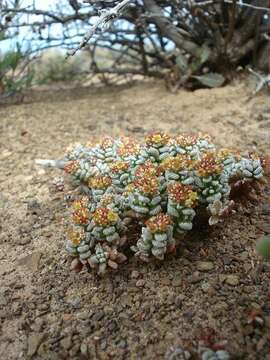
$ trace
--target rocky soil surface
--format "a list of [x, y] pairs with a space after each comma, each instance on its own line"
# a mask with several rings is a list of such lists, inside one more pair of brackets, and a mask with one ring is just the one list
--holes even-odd
[[255, 252], [255, 243], [260, 236], [270, 232], [270, 192], [267, 186], [262, 204], [247, 206], [227, 221], [212, 228], [200, 228], [187, 238], [178, 253], [160, 264], [140, 264], [133, 257], [115, 273], [99, 278], [85, 271], [79, 274], [70, 272], [65, 251], [65, 232], [69, 211], [62, 192], [52, 192], [51, 181], [61, 173], [55, 170], [45, 170], [35, 165], [35, 158], [61, 158], [68, 144], [79, 141], [85, 142], [106, 134], [116, 136], [123, 134], [139, 137], [152, 130], [162, 129], [172, 133], [178, 132], [201, 131], [210, 133], [218, 145], [238, 147], [245, 150], [270, 152], [270, 93], [262, 93], [249, 100], [251, 90], [244, 81], [216, 90], [181, 91], [175, 95], [168, 93], [160, 83], [139, 84], [133, 87], [122, 86], [117, 88], [40, 91], [27, 96], [24, 103], [0, 108], [0, 277], [0, 358], [4, 360], [25, 359], [49, 360], [76, 359], [185, 359], [191, 355], [193, 359], [201, 359], [200, 349], [202, 345], [215, 350], [225, 349], [233, 359], [270, 360], [270, 264], [264, 263]]

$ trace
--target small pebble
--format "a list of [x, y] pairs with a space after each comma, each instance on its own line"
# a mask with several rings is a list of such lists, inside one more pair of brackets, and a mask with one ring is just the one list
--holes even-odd
[[207, 293], [211, 287], [211, 285], [209, 283], [205, 282], [203, 283], [202, 283], [201, 287], [203, 291], [203, 292]]
[[214, 264], [212, 262], [208, 261], [199, 261], [197, 264], [197, 269], [200, 271], [205, 272], [210, 271], [214, 269]]
[[29, 334], [28, 341], [28, 350], [27, 354], [29, 357], [30, 358], [35, 354], [42, 341], [44, 337], [44, 334], [38, 334], [34, 333], [30, 335]]
[[226, 278], [225, 282], [227, 282], [225, 283], [231, 286], [237, 286], [239, 283], [239, 277], [236, 275], [228, 275]]
[[65, 349], [65, 350], [69, 350], [70, 349], [72, 345], [72, 341], [70, 336], [69, 336], [65, 338], [60, 341], [60, 343], [61, 347]]
[[246, 251], [244, 251], [240, 253], [239, 256], [242, 260], [247, 260], [249, 256], [249, 253]]
[[102, 320], [105, 315], [104, 311], [102, 310], [101, 310], [97, 312], [93, 315], [92, 320], [94, 321], [98, 321]]
[[82, 343], [80, 347], [81, 354], [85, 356], [87, 356], [88, 350], [87, 345], [84, 343]]
[[181, 286], [182, 282], [182, 278], [181, 277], [177, 277], [173, 279], [172, 282], [172, 286], [177, 287]]
[[131, 272], [131, 278], [134, 279], [138, 279], [140, 275], [140, 273], [138, 271], [134, 270]]
[[120, 349], [121, 347], [123, 349], [127, 347], [127, 343], [126, 340], [122, 339], [119, 343], [118, 345]]
[[204, 279], [204, 276], [203, 276], [199, 274], [198, 275], [196, 271], [195, 273], [188, 278], [189, 283], [194, 284], [198, 283]]
[[137, 281], [136, 284], [137, 287], [143, 287], [145, 284], [145, 280], [141, 279]]

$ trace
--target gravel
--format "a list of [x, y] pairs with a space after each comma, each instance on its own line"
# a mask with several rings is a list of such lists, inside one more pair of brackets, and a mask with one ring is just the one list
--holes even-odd
[[206, 272], [210, 271], [214, 269], [214, 263], [209, 261], [199, 261], [196, 266], [198, 270], [202, 272]]
[[[145, 83], [130, 88], [124, 87], [105, 89], [84, 89], [36, 92], [25, 104], [0, 108], [1, 163], [0, 182], [1, 249], [0, 260], [0, 301], [1, 305], [0, 353], [5, 355], [5, 360], [30, 359], [42, 360], [83, 359], [162, 359], [171, 347], [183, 349], [197, 359], [199, 341], [208, 341], [207, 346], [226, 341], [225, 349], [234, 357], [247, 360], [266, 359], [269, 354], [267, 340], [270, 335], [269, 304], [269, 290], [270, 272], [267, 265], [263, 264], [254, 249], [257, 240], [264, 232], [269, 222], [269, 189], [260, 207], [249, 205], [229, 220], [210, 229], [200, 225], [182, 242], [182, 246], [176, 254], [168, 256], [163, 263], [143, 264], [132, 258], [118, 271], [99, 278], [84, 270], [80, 273], [70, 272], [64, 246], [69, 212], [63, 197], [70, 190], [68, 183], [63, 192], [50, 192], [49, 185], [54, 177], [63, 175], [57, 171], [40, 169], [34, 163], [34, 158], [59, 158], [69, 144], [78, 141], [86, 142], [102, 134], [118, 135], [123, 134], [134, 136], [133, 129], [142, 128], [145, 133], [158, 128], [172, 133], [194, 131], [210, 132], [220, 146], [238, 146], [247, 150], [267, 152], [265, 130], [260, 130], [254, 114], [269, 103], [269, 96], [263, 93], [244, 104], [239, 99], [248, 97], [248, 89], [243, 83], [212, 90], [208, 89], [191, 92], [182, 91], [172, 96], [159, 84]], [[247, 323], [247, 315], [254, 309], [260, 308], [263, 325]], [[238, 124], [244, 124], [236, 130], [230, 122]], [[27, 133], [22, 138], [21, 133], [27, 129]]]

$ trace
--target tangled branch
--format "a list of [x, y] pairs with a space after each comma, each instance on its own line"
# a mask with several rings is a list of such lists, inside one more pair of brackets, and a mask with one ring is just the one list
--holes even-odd
[[[90, 0], [80, 2], [73, 0], [66, 1], [66, 6], [60, 6], [46, 10], [38, 9], [34, 6], [23, 7], [16, 1], [7, 0], [2, 3], [0, 31], [8, 31], [11, 36], [29, 31], [28, 40], [31, 39], [31, 48], [33, 52], [52, 47], [61, 46], [67, 50], [67, 57], [71, 57], [81, 49], [90, 55], [90, 72], [96, 74], [141, 74], [147, 76], [164, 76], [170, 89], [176, 89], [180, 86], [196, 87], [200, 79], [202, 83], [211, 85], [212, 79], [202, 79], [206, 72], [221, 73], [226, 74], [226, 70], [248, 65], [259, 69], [264, 73], [270, 73], [270, 0], [248, 0], [244, 2], [236, 0], [208, 0], [204, 1], [194, 0], [173, 1], [161, 0], [146, 0], [133, 2], [129, 0], [115, 1], [102, 0], [98, 2]], [[55, 26], [62, 29], [62, 33], [55, 33]]]
[[131, 1], [132, 0], [123, 0], [118, 4], [114, 7], [108, 10], [105, 9], [100, 12], [100, 16], [99, 17], [94, 24], [90, 29], [84, 36], [82, 41], [81, 42], [78, 47], [72, 50], [68, 51], [67, 56], [67, 57], [75, 55], [76, 52], [86, 46], [86, 45], [92, 37], [95, 32], [96, 32], [99, 27], [102, 31], [108, 28], [113, 20], [117, 18], [121, 15], [123, 11]]
[[256, 87], [253, 93], [253, 94], [257, 94], [260, 91], [266, 86], [270, 87], [270, 74], [268, 75], [262, 75], [250, 68], [249, 67], [249, 71], [254, 75], [255, 75], [258, 80]]

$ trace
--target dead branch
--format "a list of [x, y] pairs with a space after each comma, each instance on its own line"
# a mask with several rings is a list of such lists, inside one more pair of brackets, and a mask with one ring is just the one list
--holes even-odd
[[72, 56], [79, 50], [83, 48], [86, 45], [97, 30], [99, 27], [101, 30], [105, 30], [110, 24], [113, 20], [119, 17], [130, 2], [132, 0], [123, 0], [118, 4], [114, 7], [109, 10], [102, 10], [100, 16], [93, 25], [90, 29], [85, 35], [82, 41], [77, 48], [71, 50], [67, 53], [67, 57]]
[[262, 75], [259, 73], [250, 68], [248, 70], [257, 77], [258, 81], [255, 90], [254, 89], [253, 94], [257, 94], [260, 91], [266, 86], [269, 86], [270, 88], [270, 74], [268, 75]]
[[[38, 9], [34, 6], [22, 6], [20, 2], [5, 0], [1, 10], [0, 31], [6, 31], [12, 36], [28, 29], [32, 34], [31, 50], [33, 54], [41, 49], [46, 49], [59, 46], [67, 50], [67, 57], [74, 55], [79, 50], [85, 50], [89, 55], [89, 67], [92, 72], [100, 73], [106, 71], [115, 73], [140, 74], [150, 76], [155, 76], [159, 73], [161, 77], [171, 72], [179, 77], [176, 82], [182, 86], [195, 79], [193, 75], [201, 75], [204, 67], [213, 72], [225, 72], [239, 66], [245, 67], [247, 65], [254, 67], [254, 59], [265, 73], [270, 72], [269, 40], [270, 34], [270, 0], [251, 0], [247, 3], [239, 0], [208, 0], [204, 1], [194, 0], [123, 0], [119, 2], [115, 0], [86, 0], [82, 2], [75, 0], [65, 0], [68, 7], [57, 7], [46, 10]], [[179, 70], [179, 63], [181, 55], [186, 67], [185, 70]], [[57, 23], [63, 31], [56, 34], [54, 30]], [[122, 21], [115, 22], [118, 18]]]

